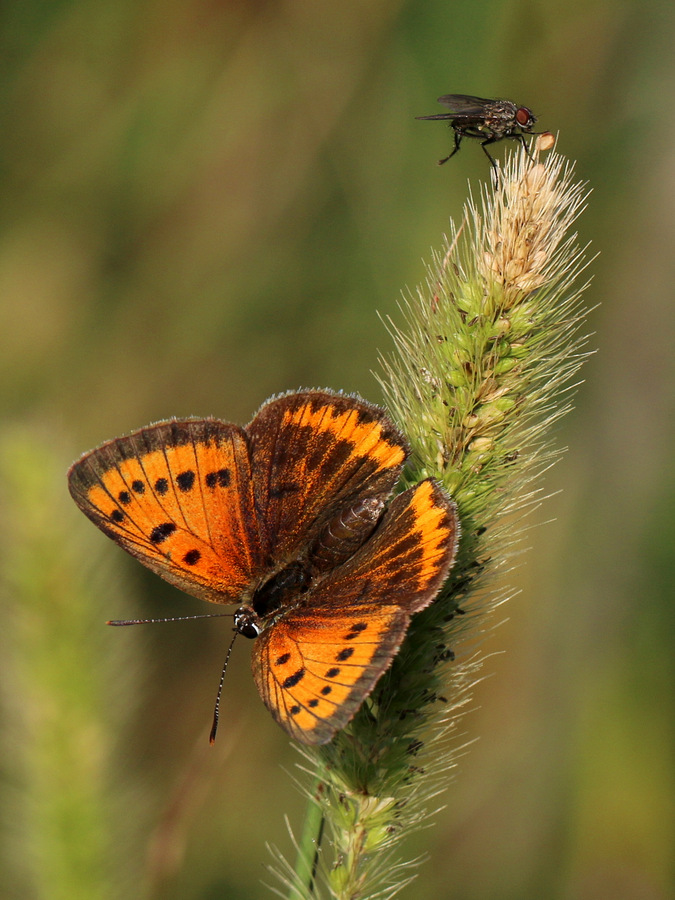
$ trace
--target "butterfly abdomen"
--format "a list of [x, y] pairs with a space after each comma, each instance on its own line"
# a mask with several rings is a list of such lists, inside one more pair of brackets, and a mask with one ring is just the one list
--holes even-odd
[[268, 627], [269, 621], [277, 611], [301, 605], [303, 596], [321, 576], [333, 570], [349, 559], [367, 540], [376, 528], [386, 505], [382, 499], [373, 497], [358, 500], [332, 517], [322, 529], [318, 537], [302, 557], [292, 561], [272, 575], [257, 588], [248, 606], [260, 618], [260, 627]]
[[382, 515], [385, 505], [381, 498], [372, 497], [359, 500], [330, 519], [310, 549], [309, 563], [314, 573], [329, 571], [349, 559], [357, 549], [361, 547], [374, 531]]

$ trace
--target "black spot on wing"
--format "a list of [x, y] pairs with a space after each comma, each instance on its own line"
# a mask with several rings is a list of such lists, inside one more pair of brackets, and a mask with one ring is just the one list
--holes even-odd
[[162, 495], [167, 494], [169, 487], [168, 480], [163, 477], [156, 479], [154, 486], [154, 489], [157, 494]]
[[174, 533], [176, 529], [176, 525], [171, 522], [167, 522], [154, 527], [150, 535], [150, 541], [154, 544], [159, 544], [166, 540], [170, 535]]
[[283, 689], [288, 689], [293, 687], [297, 685], [302, 679], [305, 675], [305, 671], [304, 667], [298, 670], [294, 673], [286, 678], [282, 684]]
[[214, 489], [217, 487], [229, 487], [231, 480], [231, 474], [229, 468], [223, 468], [221, 469], [207, 473], [205, 477], [205, 484], [210, 489]]
[[195, 472], [191, 470], [186, 470], [186, 471], [179, 473], [176, 479], [177, 486], [181, 492], [188, 492], [193, 488], [195, 480]]
[[186, 564], [191, 566], [197, 563], [201, 557], [200, 551], [196, 549], [192, 549], [184, 555], [183, 560]]
[[349, 631], [344, 635], [344, 640], [353, 640], [366, 630], [368, 627], [367, 623], [363, 622], [358, 622], [351, 626]]

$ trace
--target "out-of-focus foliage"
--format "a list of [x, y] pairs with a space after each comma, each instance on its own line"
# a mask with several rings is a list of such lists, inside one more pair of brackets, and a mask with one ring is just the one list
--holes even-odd
[[422, 261], [464, 203], [468, 178], [490, 178], [487, 161], [474, 141], [441, 169], [434, 162], [449, 151], [451, 136], [443, 125], [413, 119], [437, 111], [435, 97], [448, 91], [510, 97], [531, 107], [594, 190], [580, 232], [602, 255], [593, 266], [597, 356], [588, 364], [576, 411], [560, 429], [571, 450], [546, 480], [554, 496], [540, 516], [556, 520], [531, 532], [532, 551], [511, 581], [523, 591], [508, 607], [509, 622], [489, 636], [485, 649], [497, 651], [464, 729], [481, 740], [463, 760], [438, 827], [415, 837], [411, 850], [431, 853], [413, 895], [481, 900], [668, 898], [675, 892], [674, 708], [675, 486], [670, 466], [674, 434], [674, 163], [675, 15], [671, 2], [475, 2], [212, 2], [189, 0], [45, 3], [11, 0], [1, 13], [0, 426], [1, 638], [0, 644], [2, 865], [8, 898], [160, 897], [175, 900], [264, 897], [265, 841], [291, 849], [282, 816], [299, 826], [303, 803], [285, 772], [297, 757], [254, 693], [245, 646], [238, 645], [227, 678], [219, 741], [210, 751], [206, 739], [218, 675], [229, 634], [228, 620], [106, 631], [103, 621], [122, 615], [180, 615], [203, 610], [128, 560], [70, 506], [64, 472], [77, 453], [163, 416], [199, 414], [246, 422], [269, 394], [301, 386], [330, 386], [381, 399], [370, 371], [389, 340], [375, 313], [395, 314], [400, 289], [423, 278]]

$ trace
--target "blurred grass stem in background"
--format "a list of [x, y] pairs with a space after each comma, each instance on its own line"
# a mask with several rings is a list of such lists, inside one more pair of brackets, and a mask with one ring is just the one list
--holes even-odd
[[100, 609], [125, 593], [125, 581], [118, 568], [109, 567], [91, 535], [74, 528], [71, 505], [61, 489], [62, 470], [52, 453], [54, 439], [37, 429], [6, 427], [0, 439], [0, 533], [6, 561], [0, 580], [0, 599], [4, 612], [0, 641], [3, 766], [7, 778], [1, 794], [0, 817], [5, 832], [0, 851], [2, 897], [81, 898], [109, 900], [126, 894], [132, 880], [123, 863], [144, 825], [138, 820], [120, 825], [117, 806], [130, 797], [132, 777], [120, 777], [113, 785], [108, 777], [117, 735], [125, 734], [124, 719], [135, 707], [129, 672], [128, 645], [124, 660], [107, 651]]
[[[302, 748], [304, 771], [315, 779], [295, 870], [276, 853], [276, 872], [293, 900], [322, 896], [346, 900], [391, 897], [414, 878], [415, 862], [402, 861], [399, 842], [415, 828], [425, 826], [449, 780], [458, 752], [457, 726], [483, 662], [475, 643], [489, 626], [488, 613], [508, 597], [508, 587], [495, 577], [511, 570], [529, 519], [542, 500], [538, 479], [559, 455], [549, 436], [551, 426], [570, 409], [574, 377], [586, 357], [587, 337], [579, 329], [587, 314], [578, 278], [587, 263], [570, 227], [585, 205], [585, 186], [573, 180], [573, 167], [554, 151], [542, 161], [538, 147], [532, 160], [522, 151], [511, 154], [495, 189], [482, 187], [479, 198], [467, 201], [461, 230], [451, 226], [450, 240], [429, 266], [427, 282], [403, 303], [404, 326], [389, 324], [396, 351], [382, 360], [382, 384], [390, 411], [414, 448], [402, 487], [432, 475], [441, 482], [457, 501], [463, 530], [459, 557], [446, 587], [433, 605], [415, 617], [399, 655], [350, 725], [324, 748]], [[325, 824], [325, 846], [318, 845]]]

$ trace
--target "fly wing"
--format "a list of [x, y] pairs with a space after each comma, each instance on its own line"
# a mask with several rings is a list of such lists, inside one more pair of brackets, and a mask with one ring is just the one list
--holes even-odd
[[447, 94], [438, 98], [437, 102], [450, 108], [454, 114], [458, 114], [470, 116], [484, 116], [486, 109], [493, 105], [494, 101], [469, 95], [455, 94]]
[[450, 108], [452, 112], [415, 117], [422, 120], [452, 120], [469, 125], [482, 123], [485, 118], [486, 112], [493, 105], [493, 101], [467, 95], [455, 94], [449, 94], [438, 97], [438, 102]]

